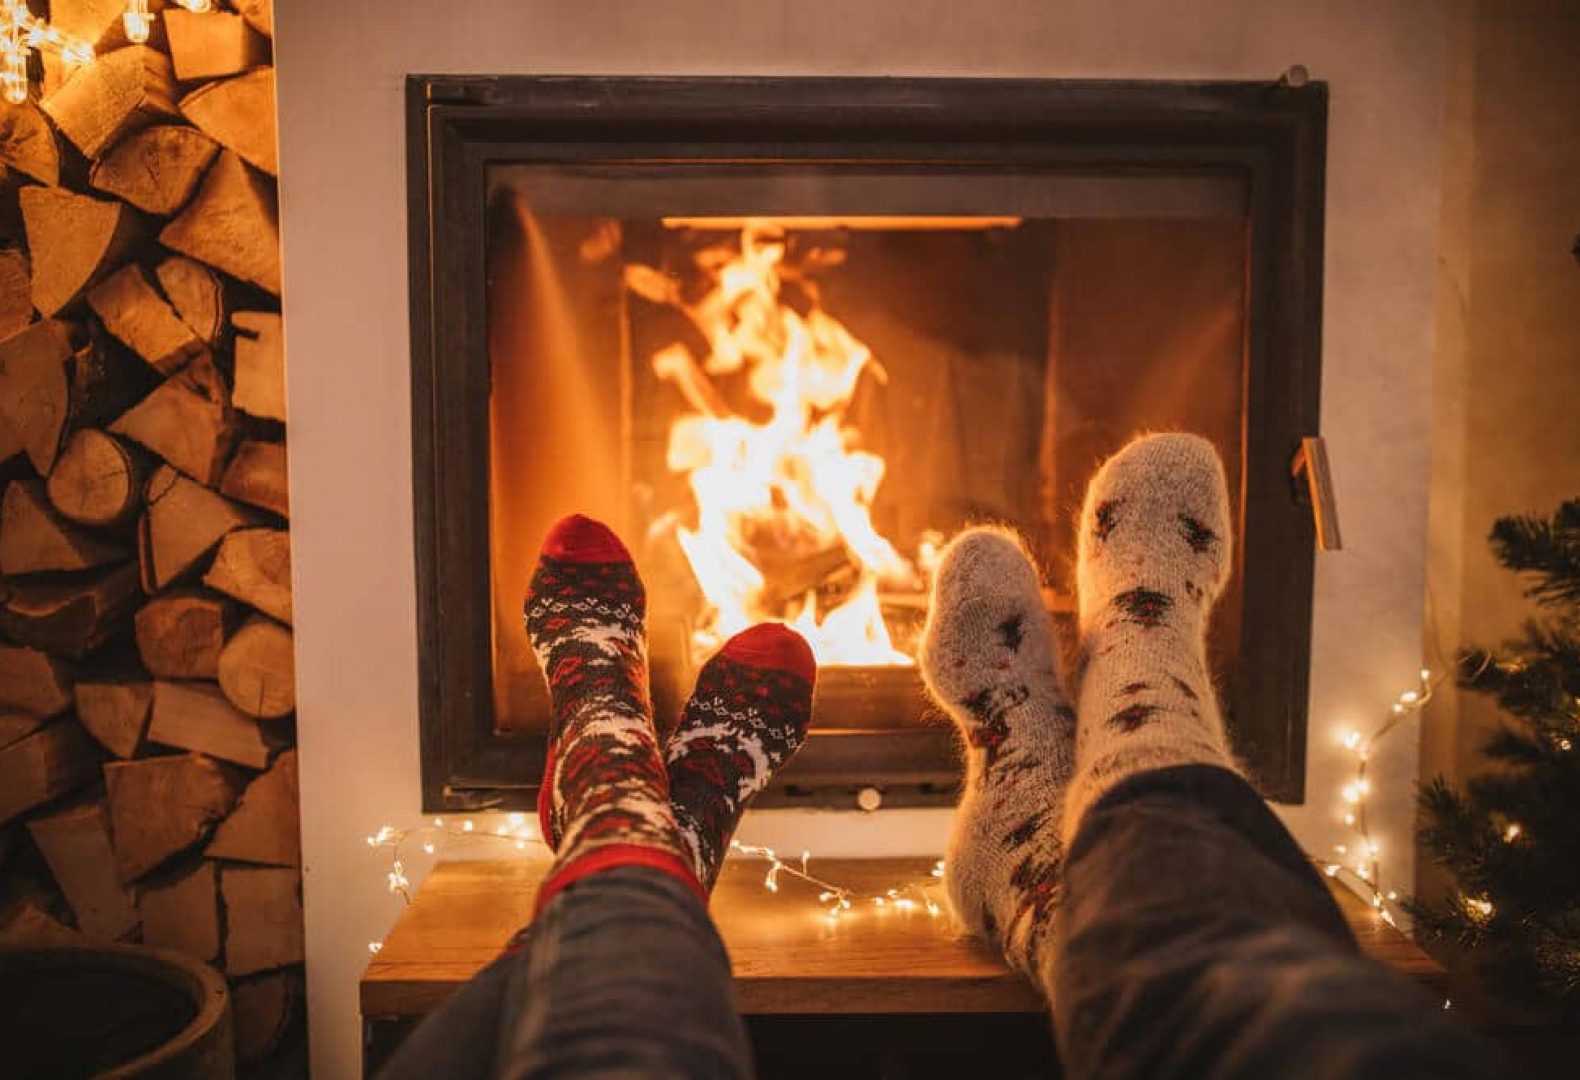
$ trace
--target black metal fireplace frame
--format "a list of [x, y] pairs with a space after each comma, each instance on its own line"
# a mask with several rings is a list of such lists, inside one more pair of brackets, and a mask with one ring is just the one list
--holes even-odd
[[[1245, 576], [1241, 648], [1227, 697], [1238, 751], [1266, 795], [1283, 802], [1303, 801], [1314, 538], [1312, 514], [1288, 468], [1302, 437], [1318, 434], [1327, 91], [1324, 84], [764, 77], [493, 77], [413, 75], [406, 80], [415, 518], [423, 806], [426, 811], [531, 806], [544, 759], [540, 742], [494, 731], [488, 531], [488, 399], [490, 378], [485, 305], [485, 172], [494, 163], [699, 160], [990, 163], [1084, 172], [1232, 172], [1247, 184], [1251, 225], [1240, 573]], [[795, 763], [792, 782], [763, 793], [766, 803], [852, 806], [851, 793], [868, 785], [885, 789], [885, 805], [940, 805], [951, 801], [959, 770], [948, 729], [940, 727], [896, 735], [837, 734], [810, 741]]]

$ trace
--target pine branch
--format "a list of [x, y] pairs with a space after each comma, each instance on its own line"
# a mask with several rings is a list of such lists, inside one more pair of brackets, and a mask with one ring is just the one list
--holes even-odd
[[1525, 589], [1526, 595], [1543, 604], [1580, 605], [1580, 498], [1564, 502], [1551, 520], [1534, 516], [1512, 516], [1498, 519], [1491, 532], [1490, 541], [1495, 555], [1504, 566], [1519, 573], [1531, 575], [1534, 579]]

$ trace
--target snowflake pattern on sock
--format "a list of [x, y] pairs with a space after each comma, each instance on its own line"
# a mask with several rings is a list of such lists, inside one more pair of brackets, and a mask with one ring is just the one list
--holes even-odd
[[[557, 869], [595, 850], [619, 843], [685, 854], [668, 802], [667, 776], [655, 736], [648, 690], [644, 591], [630, 556], [608, 528], [584, 518], [569, 518], [554, 527], [529, 585], [524, 620], [531, 644], [548, 681], [552, 705], [548, 760], [538, 807], [544, 838], [558, 853]], [[578, 544], [588, 549], [567, 557], [550, 553]]]
[[750, 800], [769, 783], [773, 775], [803, 744], [810, 719], [816, 666], [810, 649], [795, 631], [780, 625], [763, 625], [736, 635], [703, 668], [666, 752], [671, 806], [700, 881], [711, 890], [734, 832]]

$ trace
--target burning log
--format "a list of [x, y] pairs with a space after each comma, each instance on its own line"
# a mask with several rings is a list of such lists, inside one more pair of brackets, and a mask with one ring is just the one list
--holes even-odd
[[651, 359], [652, 369], [659, 378], [673, 383], [688, 403], [696, 412], [715, 419], [727, 417], [731, 411], [695, 360], [686, 345], [674, 344], [658, 351]]

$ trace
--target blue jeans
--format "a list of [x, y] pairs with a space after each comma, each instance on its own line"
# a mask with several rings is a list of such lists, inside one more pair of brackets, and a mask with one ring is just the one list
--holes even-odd
[[[1324, 883], [1275, 816], [1243, 780], [1215, 766], [1185, 766], [1141, 774], [1115, 788], [1089, 812], [1067, 854], [1065, 903], [1058, 912], [1052, 965], [1045, 976], [1061, 1058], [1069, 1076], [1129, 1078], [1480, 1078], [1506, 1075], [1495, 1052], [1410, 982], [1362, 956]], [[751, 1051], [732, 1002], [728, 958], [703, 906], [687, 889], [657, 871], [628, 867], [587, 878], [553, 899], [529, 929], [522, 947], [485, 970], [417, 1028], [382, 1074], [385, 1080], [437, 1077], [750, 1077]]]

